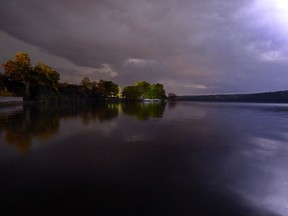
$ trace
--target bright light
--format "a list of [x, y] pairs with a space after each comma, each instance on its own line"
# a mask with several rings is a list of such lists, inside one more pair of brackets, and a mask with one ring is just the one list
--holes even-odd
[[287, 35], [288, 23], [288, 0], [269, 0], [271, 3], [271, 14], [274, 18], [275, 22], [276, 20], [275, 24], [279, 26], [279, 29], [282, 29], [283, 34], [285, 31]]
[[288, 34], [288, 0], [255, 0], [253, 9], [259, 17], [258, 18], [258, 22], [262, 23], [263, 24], [268, 23], [270, 28], [275, 28], [275, 31], [278, 31], [283, 33]]
[[287, 17], [288, 13], [288, 0], [257, 0], [257, 4], [268, 12], [268, 13], [273, 14], [277, 16], [283, 16]]
[[280, 12], [284, 12], [288, 13], [288, 1], [286, 0], [271, 0], [272, 5], [274, 4], [275, 9], [279, 11]]

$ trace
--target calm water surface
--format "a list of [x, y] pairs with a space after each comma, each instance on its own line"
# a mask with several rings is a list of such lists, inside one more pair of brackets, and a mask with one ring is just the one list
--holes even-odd
[[0, 215], [71, 215], [76, 213], [80, 215], [149, 215], [254, 216], [288, 216], [288, 104], [258, 104], [204, 103], [183, 102], [175, 104], [106, 104], [95, 106], [82, 106], [68, 105], [64, 107], [45, 106], [17, 107], [0, 107], [0, 182], [1, 202]]

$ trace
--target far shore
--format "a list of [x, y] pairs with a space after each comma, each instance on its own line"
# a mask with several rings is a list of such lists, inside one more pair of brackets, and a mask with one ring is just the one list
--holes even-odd
[[288, 103], [288, 90], [284, 90], [286, 91], [266, 92], [262, 93], [242, 94], [226, 94], [210, 95], [190, 96], [179, 96], [176, 98], [180, 101], [191, 101], [212, 102], [238, 102], [249, 103], [253, 102], [258, 103]]
[[[258, 93], [246, 94], [226, 94], [204, 95], [199, 95], [195, 96], [191, 95], [183, 96], [177, 96], [174, 98], [169, 100], [169, 96], [167, 101], [178, 101], [213, 102], [227, 102], [258, 103], [288, 103], [288, 90], [283, 91], [269, 92]], [[30, 101], [25, 101], [22, 97], [0, 96], [0, 105], [11, 104], [22, 104], [28, 102]], [[102, 102], [160, 102], [164, 100], [158, 99], [125, 99], [119, 98], [117, 99], [107, 99]]]

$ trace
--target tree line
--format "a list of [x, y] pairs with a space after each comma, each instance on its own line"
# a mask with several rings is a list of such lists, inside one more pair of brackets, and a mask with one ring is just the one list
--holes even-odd
[[4, 72], [0, 74], [0, 95], [6, 95], [23, 96], [24, 100], [41, 102], [48, 101], [67, 101], [71, 100], [76, 101], [96, 100], [97, 101], [122, 98], [128, 100], [143, 99], [147, 98], [152, 99], [165, 99], [166, 97], [164, 87], [161, 83], [154, 84], [150, 84], [144, 81], [136, 82], [134, 85], [125, 87], [122, 93], [119, 85], [111, 81], [100, 80], [98, 82], [90, 80], [88, 77], [84, 77], [79, 84], [72, 84], [60, 82], [60, 74], [55, 70], [41, 62], [34, 66], [31, 63], [30, 57], [28, 53], [21, 52], [17, 52], [14, 60], [9, 60], [2, 64]]
[[131, 99], [165, 99], [166, 97], [164, 87], [163, 85], [159, 83], [153, 84], [149, 84], [148, 82], [144, 81], [140, 81], [131, 86], [128, 86], [124, 88], [122, 93], [123, 97]]

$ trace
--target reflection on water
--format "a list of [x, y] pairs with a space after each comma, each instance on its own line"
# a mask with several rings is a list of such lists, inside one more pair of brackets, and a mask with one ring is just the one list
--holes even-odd
[[288, 134], [288, 105], [280, 104], [189, 103], [189, 102], [172, 104], [149, 103], [145, 104], [107, 104], [86, 106], [82, 105], [64, 106], [29, 106], [0, 110], [0, 189], [2, 196], [6, 197], [5, 205], [0, 211], [5, 211], [4, 215], [70, 215], [75, 212], [80, 215], [86, 215], [85, 210], [94, 215], [156, 215], [275, 216], [288, 216]]
[[151, 117], [158, 118], [162, 118], [163, 114], [164, 113], [166, 104], [164, 103], [126, 103], [122, 105], [123, 113], [127, 115], [135, 116], [137, 120], [147, 120]]
[[39, 109], [39, 107], [31, 107], [26, 109], [21, 112], [13, 113], [13, 116], [11, 113], [3, 114], [0, 117], [1, 124], [0, 129], [1, 132], [4, 132], [4, 135], [6, 143], [11, 145], [15, 145], [18, 150], [22, 152], [26, 152], [29, 148], [34, 138], [37, 138], [38, 140], [43, 142], [48, 140], [58, 131], [59, 125], [59, 120], [56, 111], [47, 107]]
[[88, 126], [91, 122], [100, 121], [98, 122], [110, 121], [117, 117], [118, 117], [120, 110], [123, 109], [124, 114], [134, 116], [139, 120], [146, 120], [152, 117], [161, 118], [165, 109], [165, 104], [161, 103], [130, 103], [121, 105], [112, 103], [112, 104], [87, 105], [59, 106], [56, 105], [52, 106], [45, 105], [39, 106], [24, 106], [24, 110], [22, 106], [15, 106], [3, 107], [0, 111], [0, 131], [4, 132], [5, 140], [7, 144], [14, 145], [20, 152], [28, 152], [34, 138], [42, 142], [49, 141], [58, 131], [61, 119], [77, 117], [81, 118], [84, 125]]

